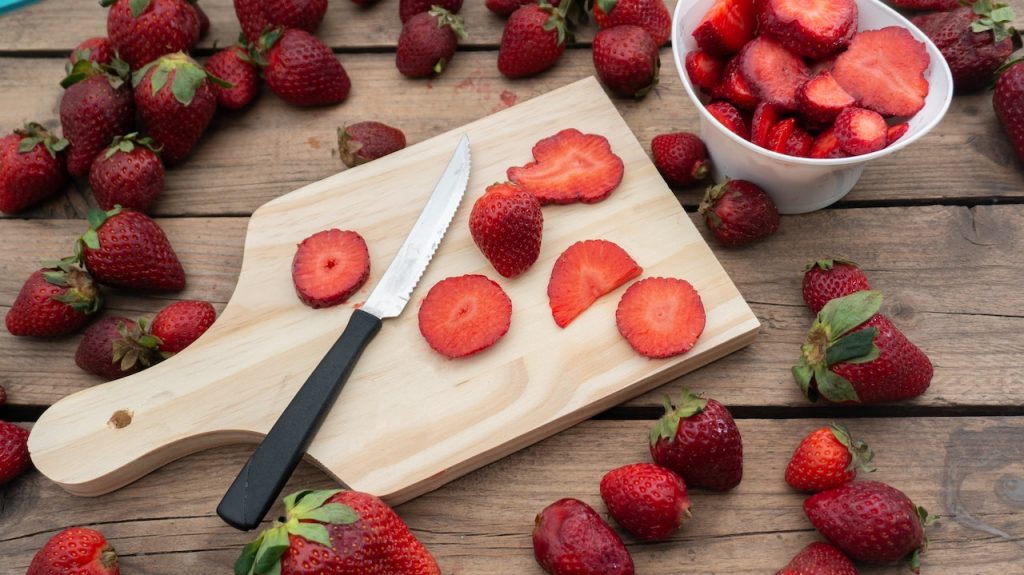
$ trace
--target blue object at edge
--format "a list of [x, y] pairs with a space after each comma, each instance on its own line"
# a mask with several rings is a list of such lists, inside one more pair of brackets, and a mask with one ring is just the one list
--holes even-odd
[[38, 0], [0, 0], [0, 14], [11, 11], [29, 4], [36, 2]]

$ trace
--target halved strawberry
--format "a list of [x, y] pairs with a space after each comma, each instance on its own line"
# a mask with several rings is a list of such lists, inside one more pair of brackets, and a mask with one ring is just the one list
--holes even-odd
[[723, 65], [720, 60], [701, 50], [694, 50], [687, 53], [685, 59], [685, 68], [692, 84], [699, 88], [710, 90], [718, 84], [722, 75]]
[[885, 116], [912, 116], [924, 106], [924, 100], [930, 88], [923, 73], [931, 63], [924, 44], [918, 41], [903, 27], [891, 26], [882, 29], [859, 32], [851, 41], [847, 50], [838, 56], [831, 72], [838, 84], [857, 100], [859, 106], [873, 110]]
[[616, 311], [616, 323], [620, 332], [640, 355], [653, 358], [665, 358], [688, 352], [694, 345], [705, 328], [705, 312], [700, 296], [689, 282], [675, 278], [651, 277], [634, 283], [624, 293]]
[[509, 329], [512, 309], [511, 300], [498, 284], [483, 275], [474, 274], [447, 278], [434, 285], [421, 304], [418, 317], [421, 334], [435, 351], [449, 358], [457, 358], [471, 355], [490, 347], [503, 337]]
[[759, 36], [747, 44], [739, 54], [739, 69], [753, 90], [762, 100], [779, 105], [788, 110], [794, 110], [797, 106], [797, 91], [809, 78], [808, 68], [801, 58], [784, 47], [776, 40], [769, 36]]
[[732, 104], [722, 101], [718, 101], [707, 104], [706, 109], [713, 116], [728, 129], [745, 139], [750, 139], [750, 131], [746, 121], [740, 113]]
[[299, 244], [292, 264], [292, 276], [297, 295], [302, 302], [314, 308], [333, 306], [344, 302], [365, 283], [369, 276], [370, 260], [366, 243], [357, 232], [331, 229], [316, 233]]
[[755, 0], [716, 0], [715, 4], [707, 12], [692, 34], [700, 48], [715, 56], [724, 57], [739, 51], [754, 35], [756, 24]]
[[770, 130], [766, 144], [764, 147], [772, 151], [785, 154], [788, 143], [790, 137], [796, 128], [796, 118], [791, 117], [780, 121], [773, 126]]
[[808, 157], [815, 139], [810, 133], [797, 126], [792, 132], [787, 141], [784, 152], [786, 154], [797, 157]]
[[768, 137], [772, 128], [781, 118], [783, 111], [779, 106], [763, 102], [758, 105], [753, 114], [751, 130], [751, 142], [759, 146], [767, 148]]
[[909, 129], [909, 123], [903, 122], [888, 127], [887, 134], [886, 146], [891, 145], [905, 134]]
[[839, 51], [847, 45], [857, 30], [858, 12], [855, 0], [760, 0], [757, 4], [758, 10], [757, 17], [760, 33], [773, 35], [786, 48], [796, 54], [814, 59], [820, 59], [831, 55]]
[[599, 298], [641, 274], [643, 269], [618, 244], [605, 240], [587, 240], [574, 243], [560, 255], [553, 267], [548, 287], [549, 304], [556, 324], [563, 329]]
[[727, 100], [739, 108], [752, 111], [759, 103], [759, 99], [739, 70], [739, 60], [738, 56], [729, 60], [725, 67], [721, 81], [712, 91], [712, 97]]
[[825, 124], [833, 122], [836, 117], [844, 108], [855, 105], [855, 99], [837, 83], [831, 73], [827, 71], [823, 71], [808, 81], [798, 91], [797, 96], [799, 112], [811, 122]]
[[865, 154], [879, 150], [886, 146], [888, 128], [883, 117], [875, 111], [854, 107], [848, 107], [837, 116], [835, 124], [835, 134], [841, 148], [850, 155], [858, 155]]
[[850, 156], [840, 146], [833, 127], [829, 127], [818, 135], [811, 147], [809, 154], [810, 158], [827, 159], [842, 158]]
[[595, 203], [607, 198], [622, 180], [624, 169], [623, 160], [613, 153], [606, 137], [594, 134], [583, 134], [578, 130], [570, 128], [561, 131], [553, 136], [540, 140], [533, 148], [533, 155], [536, 161], [521, 167], [512, 167], [507, 170], [508, 179], [535, 195], [542, 204], [564, 204], [576, 202]]

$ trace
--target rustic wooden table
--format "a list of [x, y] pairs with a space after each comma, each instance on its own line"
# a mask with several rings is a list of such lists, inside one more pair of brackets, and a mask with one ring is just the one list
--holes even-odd
[[[943, 519], [931, 529], [925, 574], [1022, 573], [1024, 562], [1024, 333], [1024, 172], [996, 122], [988, 93], [957, 97], [944, 121], [918, 144], [869, 166], [859, 184], [843, 201], [819, 213], [784, 217], [778, 235], [752, 248], [714, 251], [762, 321], [761, 334], [752, 346], [398, 508], [448, 574], [539, 574], [528, 539], [535, 513], [559, 497], [576, 496], [604, 510], [596, 487], [604, 471], [648, 458], [644, 435], [660, 413], [660, 397], [686, 386], [723, 401], [738, 419], [746, 447], [745, 481], [730, 494], [694, 492], [694, 520], [668, 541], [652, 545], [626, 538], [640, 574], [713, 573], [771, 574], [817, 535], [800, 510], [803, 498], [785, 485], [781, 473], [794, 446], [805, 433], [831, 418], [842, 420], [876, 449], [877, 478], [894, 484]], [[343, 169], [335, 149], [335, 128], [344, 122], [374, 119], [401, 127], [414, 143], [593, 73], [587, 29], [554, 69], [532, 80], [510, 82], [494, 66], [503, 22], [473, 0], [463, 10], [471, 36], [443, 76], [430, 81], [408, 81], [394, 69], [394, 48], [399, 29], [395, 0], [365, 8], [335, 0], [319, 32], [353, 77], [354, 90], [343, 106], [310, 110], [291, 109], [269, 93], [242, 114], [221, 113], [190, 162], [168, 173], [167, 188], [154, 211], [190, 273], [188, 290], [172, 297], [208, 299], [221, 308], [230, 297], [239, 268], [247, 216], [263, 202]], [[75, 498], [33, 471], [0, 491], [0, 572], [22, 574], [35, 551], [58, 530], [75, 524], [101, 529], [121, 554], [124, 574], [227, 573], [247, 537], [222, 523], [212, 510], [252, 448], [238, 445], [189, 456], [113, 494], [97, 498]], [[887, 298], [885, 310], [931, 357], [936, 367], [931, 389], [916, 401], [852, 409], [810, 405], [788, 375], [811, 317], [800, 297], [801, 266], [815, 257], [834, 254], [856, 259]], [[105, 13], [94, 1], [46, 0], [0, 17], [0, 131], [6, 132], [31, 119], [56, 128], [65, 56], [82, 38], [105, 34]], [[11, 396], [0, 417], [27, 425], [57, 399], [98, 382], [73, 365], [76, 336], [54, 341], [16, 339], [0, 329], [0, 382]], [[4, 314], [40, 258], [64, 255], [81, 232], [92, 197], [82, 184], [20, 217], [0, 219], [0, 315]], [[666, 47], [661, 86], [642, 102], [617, 100], [618, 107], [645, 147], [658, 132], [697, 129], [697, 115], [684, 94]], [[204, 56], [238, 37], [230, 0], [203, 0], [213, 28], [197, 52]], [[156, 311], [169, 300], [114, 293], [106, 312], [132, 316]], [[325, 474], [304, 463], [289, 487], [331, 485]], [[679, 190], [679, 201], [692, 212], [702, 191]], [[891, 567], [860, 571], [874, 574], [903, 572]]]

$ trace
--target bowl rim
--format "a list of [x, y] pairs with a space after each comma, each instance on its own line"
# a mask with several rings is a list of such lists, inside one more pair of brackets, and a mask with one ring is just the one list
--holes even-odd
[[[923, 42], [929, 55], [932, 74], [938, 73], [946, 79], [947, 90], [943, 97], [940, 110], [915, 134], [883, 149], [866, 154], [841, 158], [808, 158], [793, 156], [772, 151], [756, 145], [732, 132], [708, 112], [692, 85], [685, 69], [685, 54], [683, 44], [675, 40], [682, 35], [681, 24], [684, 14], [696, 8], [697, 2], [687, 2], [680, 0], [677, 4], [673, 15], [672, 28], [672, 52], [676, 70], [691, 101], [695, 106], [703, 119], [711, 124], [728, 138], [746, 149], [772, 159], [789, 163], [808, 166], [846, 166], [865, 162], [894, 153], [916, 141], [928, 133], [943, 119], [951, 104], [955, 92], [950, 68], [941, 53], [928, 36], [903, 16], [879, 0], [854, 0], [859, 4], [870, 4], [879, 9], [892, 20], [892, 24], [904, 27], [919, 41]], [[933, 83], [929, 80], [929, 89]]]

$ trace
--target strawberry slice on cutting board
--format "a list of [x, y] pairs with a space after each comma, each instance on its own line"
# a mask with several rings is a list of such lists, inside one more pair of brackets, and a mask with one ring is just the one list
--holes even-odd
[[561, 131], [553, 136], [540, 140], [533, 148], [534, 162], [520, 167], [512, 167], [507, 170], [508, 179], [536, 196], [542, 204], [566, 204], [575, 202], [594, 203], [604, 200], [619, 186], [624, 173], [624, 165], [620, 157], [613, 153], [607, 138], [594, 134], [583, 134], [578, 130], [570, 128]]
[[614, 290], [642, 273], [642, 269], [624, 249], [612, 242], [605, 240], [588, 240], [574, 243], [560, 255], [554, 265], [548, 287], [549, 304], [557, 326], [564, 328], [602, 296]]

